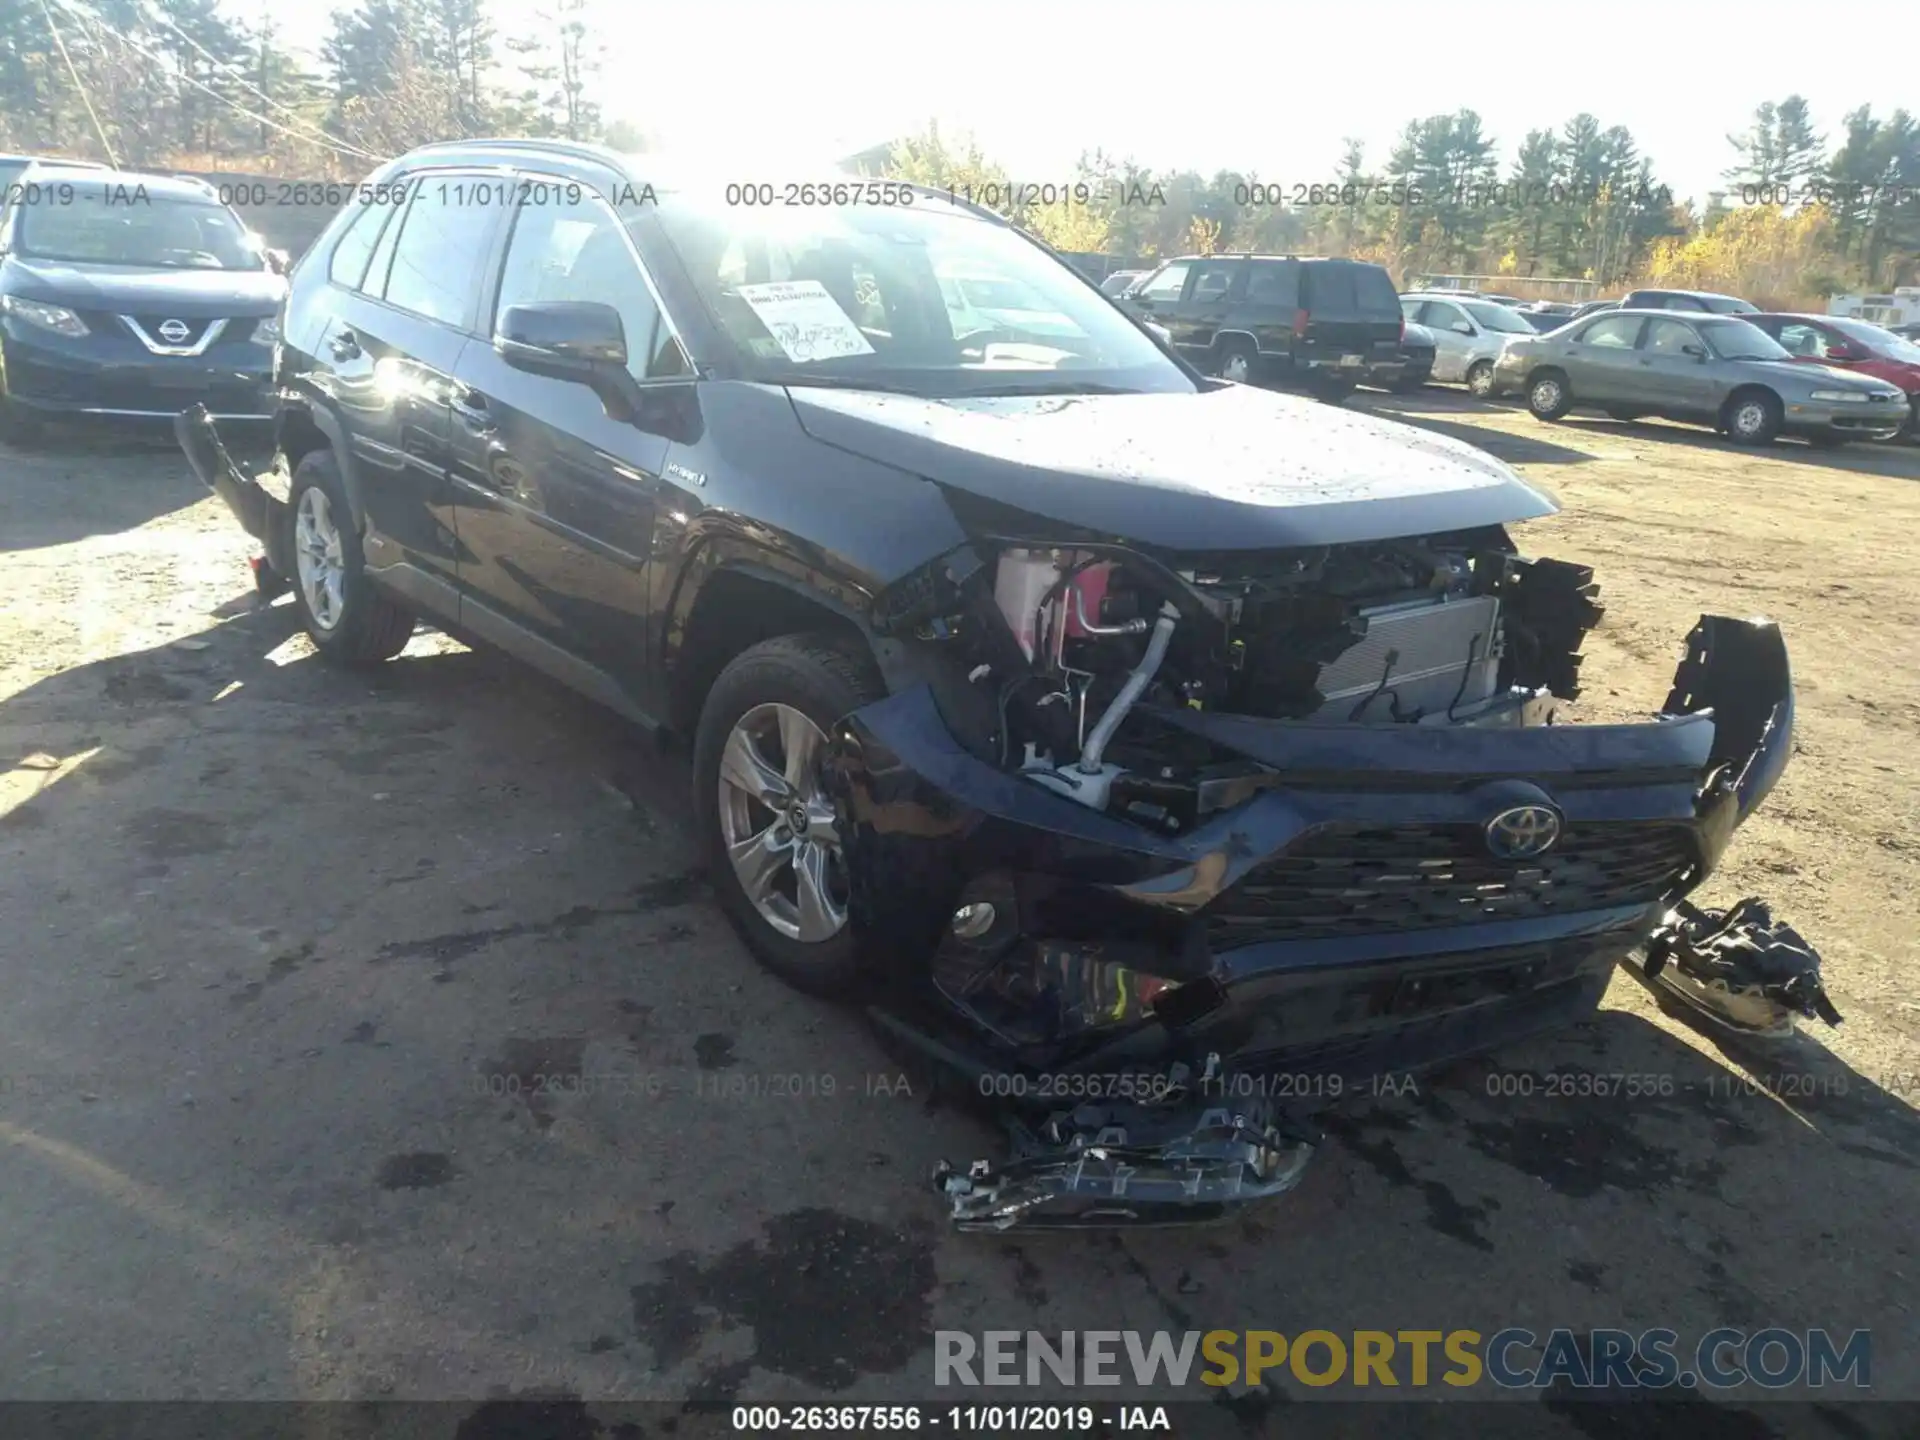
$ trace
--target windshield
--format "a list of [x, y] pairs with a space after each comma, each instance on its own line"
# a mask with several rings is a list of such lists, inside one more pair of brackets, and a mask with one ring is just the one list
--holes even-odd
[[174, 269], [211, 270], [261, 270], [266, 261], [247, 230], [231, 212], [218, 203], [151, 194], [134, 185], [98, 186], [62, 183], [60, 197], [22, 195], [16, 225], [16, 244], [20, 254], [44, 260]]
[[1789, 360], [1793, 358], [1790, 352], [1758, 327], [1744, 320], [1699, 321], [1697, 327], [1717, 357], [1724, 360]]
[[1485, 329], [1499, 333], [1524, 334], [1536, 333], [1534, 328], [1523, 316], [1500, 304], [1481, 301], [1463, 301], [1459, 302]]
[[1920, 347], [1890, 330], [1864, 321], [1827, 317], [1824, 322], [1853, 341], [1886, 357], [1910, 363], [1920, 363]]
[[773, 208], [727, 202], [718, 185], [660, 196], [650, 208], [679, 254], [704, 306], [754, 378], [782, 384], [827, 384], [945, 396], [992, 394], [1194, 390], [1194, 383], [1153, 341], [1080, 276], [1012, 229], [916, 191], [909, 203]]

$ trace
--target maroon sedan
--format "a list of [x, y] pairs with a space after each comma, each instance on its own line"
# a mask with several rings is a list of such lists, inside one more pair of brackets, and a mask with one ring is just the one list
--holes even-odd
[[1909, 418], [1900, 438], [1912, 441], [1920, 437], [1920, 345], [1882, 327], [1858, 319], [1821, 315], [1763, 312], [1740, 317], [1764, 329], [1798, 360], [1869, 375], [1900, 387], [1908, 396]]

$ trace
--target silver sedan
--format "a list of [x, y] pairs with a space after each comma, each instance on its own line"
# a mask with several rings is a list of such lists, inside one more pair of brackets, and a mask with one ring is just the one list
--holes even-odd
[[1891, 439], [1907, 419], [1906, 395], [1887, 382], [1822, 366], [1803, 364], [1754, 324], [1731, 316], [1687, 316], [1664, 310], [1614, 310], [1542, 335], [1508, 341], [1497, 362], [1495, 382], [1500, 391], [1519, 390], [1536, 418], [1555, 421], [1577, 407], [1596, 408], [1625, 421], [1647, 415], [1711, 425], [1742, 444], [1765, 444], [1784, 432], [1822, 444]]

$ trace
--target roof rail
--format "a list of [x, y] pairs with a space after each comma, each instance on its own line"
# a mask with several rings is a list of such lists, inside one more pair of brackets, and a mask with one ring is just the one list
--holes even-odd
[[417, 148], [413, 153], [468, 148], [565, 154], [606, 164], [617, 154], [604, 146], [560, 139], [545, 139], [521, 137], [475, 137], [466, 139], [435, 142]]

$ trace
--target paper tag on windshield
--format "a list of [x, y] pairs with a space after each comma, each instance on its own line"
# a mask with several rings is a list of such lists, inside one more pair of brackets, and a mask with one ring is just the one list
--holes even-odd
[[819, 281], [806, 280], [739, 285], [736, 290], [778, 343], [788, 358], [799, 363], [875, 353], [872, 346], [854, 322]]

